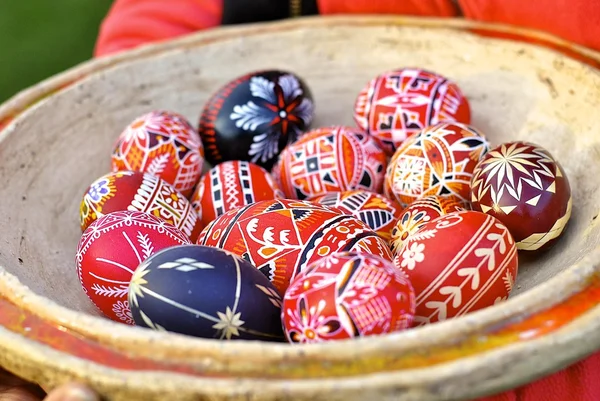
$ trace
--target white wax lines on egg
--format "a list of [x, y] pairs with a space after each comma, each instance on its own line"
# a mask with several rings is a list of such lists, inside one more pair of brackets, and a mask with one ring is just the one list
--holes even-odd
[[134, 245], [124, 230], [122, 233], [126, 240], [128, 242], [136, 256], [139, 262], [140, 263], [144, 262], [143, 261], [139, 253]]

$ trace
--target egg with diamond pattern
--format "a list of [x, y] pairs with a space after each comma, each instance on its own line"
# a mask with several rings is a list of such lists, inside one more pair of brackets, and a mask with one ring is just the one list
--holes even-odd
[[140, 265], [132, 277], [129, 292], [129, 302], [133, 318], [136, 325], [160, 331], [168, 331], [198, 337], [226, 340], [243, 339], [247, 340], [284, 341], [280, 317], [282, 298], [267, 277], [249, 263], [226, 251], [216, 248], [198, 245], [173, 246], [157, 253]]

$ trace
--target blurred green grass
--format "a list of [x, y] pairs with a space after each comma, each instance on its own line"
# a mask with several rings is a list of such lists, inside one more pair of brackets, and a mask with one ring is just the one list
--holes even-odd
[[0, 64], [0, 102], [5, 101], [19, 91], [35, 84], [53, 75], [91, 58], [99, 27], [111, 4], [112, 0], [0, 0], [0, 50], [2, 57]]

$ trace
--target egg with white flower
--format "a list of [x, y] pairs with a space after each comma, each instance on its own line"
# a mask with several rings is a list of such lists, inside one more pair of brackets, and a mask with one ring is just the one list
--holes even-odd
[[168, 331], [192, 336], [224, 340], [245, 339], [249, 340], [282, 341], [283, 335], [280, 318], [282, 300], [280, 295], [267, 277], [249, 263], [226, 251], [212, 247], [197, 245], [183, 245], [165, 249], [149, 258], [137, 268], [131, 279], [129, 290], [129, 302], [132, 315], [136, 325], [160, 331]]
[[204, 106], [199, 123], [199, 132], [206, 151], [206, 160], [213, 166], [225, 161], [249, 161], [269, 171], [277, 160], [280, 153], [286, 146], [298, 140], [309, 127], [314, 117], [314, 105], [311, 91], [302, 78], [292, 72], [280, 70], [259, 70], [237, 77], [226, 83], [211, 96]]
[[475, 211], [459, 211], [445, 215], [424, 223], [418, 231], [409, 237], [394, 259], [394, 263], [407, 275], [413, 285], [416, 296], [416, 309], [414, 325], [422, 325], [436, 322], [459, 316], [488, 307], [496, 303], [507, 299], [511, 292], [518, 272], [518, 260], [516, 244], [507, 227], [494, 217]]

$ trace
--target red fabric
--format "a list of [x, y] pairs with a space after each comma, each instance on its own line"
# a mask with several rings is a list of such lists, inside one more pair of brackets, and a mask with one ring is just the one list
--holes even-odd
[[458, 16], [458, 9], [452, 1], [448, 0], [317, 0], [317, 2], [320, 14], [397, 14], [417, 16], [428, 16], [447, 17]]
[[116, 0], [101, 26], [94, 53], [96, 57], [102, 56], [137, 47], [144, 44], [166, 40], [204, 29], [220, 25], [222, 10], [222, 0]]
[[538, 0], [534, 1], [518, 0], [458, 0], [466, 18], [482, 21], [500, 23], [530, 28], [550, 33], [570, 41], [593, 49], [600, 50], [600, 1], [596, 0]]
[[507, 392], [491, 397], [481, 399], [476, 401], [596, 401], [600, 400], [600, 353], [596, 353], [586, 359], [575, 364], [564, 370], [529, 384]]
[[[203, 29], [219, 26], [221, 18], [222, 0], [116, 0], [101, 28], [95, 51], [96, 57], [132, 48], [148, 43], [169, 39]], [[600, 51], [600, 0], [458, 0], [466, 18], [491, 22], [497, 22], [542, 30]], [[600, 352], [560, 372], [514, 390], [477, 401], [600, 401]], [[384, 14], [398, 14], [445, 17], [456, 16], [458, 11], [452, 0], [317, 0], [321, 14]]]

